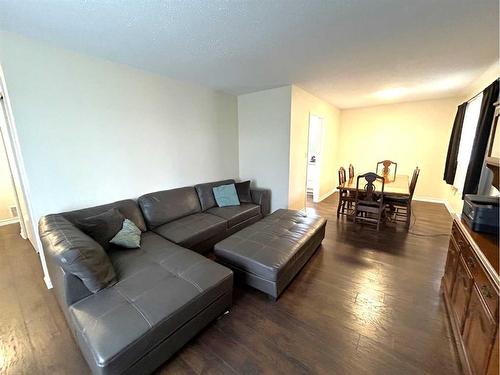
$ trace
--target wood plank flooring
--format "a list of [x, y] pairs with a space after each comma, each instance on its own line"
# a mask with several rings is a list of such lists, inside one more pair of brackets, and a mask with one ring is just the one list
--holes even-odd
[[[230, 312], [214, 322], [158, 370], [156, 374], [367, 374], [457, 374], [461, 373], [439, 289], [445, 260], [448, 238], [452, 220], [443, 205], [420, 202], [414, 202], [415, 223], [408, 234], [401, 224], [387, 226], [378, 233], [371, 228], [355, 226], [344, 218], [336, 219], [336, 195], [312, 206], [310, 210], [328, 218], [326, 237], [317, 252], [276, 303], [271, 302], [260, 292], [241, 286], [235, 286], [234, 305]], [[17, 224], [0, 228], [0, 374], [87, 374], [89, 370], [72, 338], [63, 316], [52, 293], [45, 288], [38, 258], [28, 242], [20, 239]]]

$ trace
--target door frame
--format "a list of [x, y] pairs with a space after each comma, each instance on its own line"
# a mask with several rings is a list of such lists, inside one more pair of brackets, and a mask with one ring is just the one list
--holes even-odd
[[[14, 206], [8, 206], [11, 207], [15, 207], [17, 212], [17, 217], [14, 217], [0, 220], [0, 225], [6, 225], [16, 223], [20, 223], [20, 234], [23, 239], [27, 239], [27, 235], [26, 228], [17, 191], [11, 166], [11, 163], [8, 157], [7, 147], [5, 137], [6, 139], [5, 129], [0, 125], [0, 136], [1, 140], [0, 145], [3, 149], [1, 152], [3, 151], [7, 160], [8, 170], [8, 177], [10, 182], [10, 186], [13, 193], [14, 199]], [[3, 98], [1, 88], [0, 90], [0, 116], [4, 117], [4, 123], [6, 123], [3, 106]]]
[[39, 255], [46, 285], [49, 290], [52, 286], [48, 272], [42, 245], [35, 226], [35, 222], [34, 211], [31, 203], [29, 187], [27, 175], [25, 168], [17, 131], [7, 88], [4, 72], [0, 64], [0, 115], [4, 117], [4, 127], [0, 129], [2, 133], [3, 139], [15, 192], [21, 229], [21, 237], [29, 240], [35, 250]]
[[307, 126], [307, 141], [306, 164], [306, 179], [305, 183], [306, 187], [305, 192], [305, 197], [306, 201], [305, 208], [307, 205], [307, 187], [309, 159], [309, 152], [310, 134], [311, 120], [313, 117], [319, 120], [319, 125], [320, 129], [319, 133], [320, 135], [319, 139], [320, 145], [320, 150], [317, 156], [316, 161], [316, 178], [314, 182], [313, 191], [313, 202], [317, 204], [320, 200], [320, 185], [321, 167], [323, 150], [324, 130], [324, 118], [311, 112], [309, 114], [309, 120]]

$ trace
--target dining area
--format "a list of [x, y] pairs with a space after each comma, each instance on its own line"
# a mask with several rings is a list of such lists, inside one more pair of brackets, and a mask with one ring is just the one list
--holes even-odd
[[420, 172], [419, 168], [415, 167], [411, 176], [404, 174], [398, 174], [398, 163], [391, 160], [383, 160], [375, 164], [374, 172], [368, 172], [356, 175], [354, 166], [350, 164], [347, 170], [341, 166], [338, 171], [338, 187], [339, 197], [337, 211], [337, 218], [344, 217], [355, 224], [371, 226], [379, 231], [383, 225], [390, 223], [401, 224], [408, 230], [411, 224], [412, 210], [411, 204]]

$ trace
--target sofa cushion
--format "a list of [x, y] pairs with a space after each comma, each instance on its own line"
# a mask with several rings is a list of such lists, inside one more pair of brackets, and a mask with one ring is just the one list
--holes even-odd
[[49, 215], [42, 218], [39, 225], [41, 239], [48, 256], [54, 259], [59, 266], [66, 272], [79, 278], [90, 291], [94, 293], [112, 284], [116, 281], [115, 272], [108, 256], [103, 248], [93, 239], [77, 228], [62, 215]]
[[257, 216], [261, 214], [260, 206], [253, 204], [243, 203], [239, 206], [221, 207], [215, 207], [208, 210], [207, 209], [207, 213], [218, 216], [227, 220], [228, 222], [228, 228], [232, 227], [250, 218]]
[[200, 212], [200, 205], [196, 191], [193, 187], [185, 187], [175, 189], [167, 190], [146, 194], [138, 198], [139, 204], [143, 212], [148, 228], [151, 229], [185, 216]]
[[227, 225], [227, 221], [218, 216], [212, 215], [205, 213], [199, 213], [187, 216], [182, 218], [155, 228], [154, 232], [167, 239], [185, 247], [190, 248], [194, 247], [201, 242], [225, 232]]
[[235, 182], [232, 178], [227, 180], [223, 180], [214, 182], [199, 184], [194, 186], [198, 195], [199, 201], [201, 205], [201, 210], [204, 211], [217, 205], [213, 192], [213, 188], [222, 185], [234, 184]]
[[125, 218], [118, 209], [112, 208], [96, 215], [95, 215], [79, 219], [76, 220], [76, 226], [91, 237], [97, 242], [106, 250], [108, 250], [110, 246], [110, 242], [114, 237], [122, 228]]
[[171, 241], [184, 247], [192, 248], [201, 242], [210, 238], [217, 236], [226, 231], [227, 221], [220, 217], [206, 213], [197, 213], [160, 226], [155, 228], [154, 232]]
[[147, 232], [142, 234], [142, 245], [140, 249], [121, 250], [109, 253], [118, 276], [118, 283], [112, 287], [90, 296], [70, 306], [69, 313], [76, 329], [76, 335], [86, 357], [100, 367], [107, 367], [109, 373], [122, 373], [146, 354], [224, 294], [232, 292], [232, 271], [198, 254], [174, 244], [151, 232]]
[[141, 231], [145, 231], [146, 227], [141, 210], [136, 202], [132, 198], [103, 205], [72, 211], [61, 213], [65, 218], [74, 224], [79, 220], [92, 216], [94, 216], [114, 208], [118, 209], [123, 216], [134, 222]]

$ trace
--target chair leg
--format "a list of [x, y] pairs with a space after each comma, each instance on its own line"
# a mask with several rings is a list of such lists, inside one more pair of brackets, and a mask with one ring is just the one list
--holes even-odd
[[342, 203], [342, 200], [340, 196], [339, 199], [337, 211], [337, 220], [340, 216], [340, 212]]
[[405, 226], [407, 230], [409, 229], [411, 220], [411, 202], [409, 202], [407, 206], [407, 214]]

